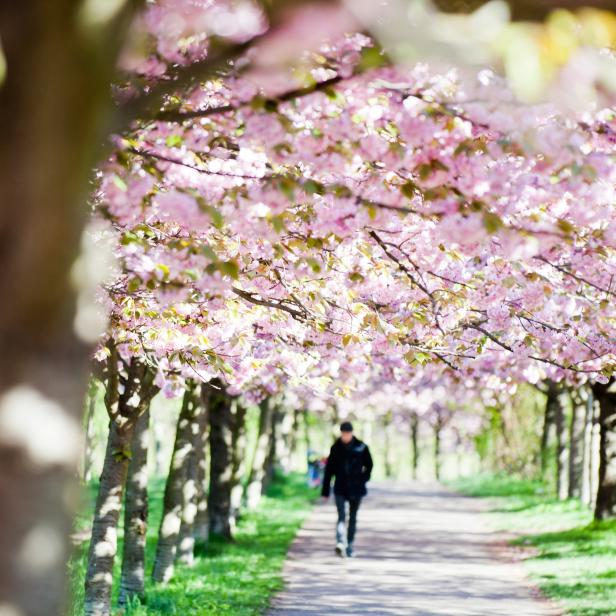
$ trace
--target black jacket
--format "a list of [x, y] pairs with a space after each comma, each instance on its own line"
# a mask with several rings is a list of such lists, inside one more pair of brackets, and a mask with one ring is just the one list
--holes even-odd
[[329, 496], [332, 476], [335, 476], [334, 494], [353, 499], [361, 498], [367, 494], [366, 483], [370, 479], [373, 463], [368, 446], [354, 436], [352, 440], [347, 447], [339, 437], [332, 445], [325, 469], [322, 487], [322, 496]]

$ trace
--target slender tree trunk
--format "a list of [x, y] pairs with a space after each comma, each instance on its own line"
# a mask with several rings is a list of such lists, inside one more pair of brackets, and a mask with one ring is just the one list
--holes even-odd
[[598, 400], [594, 396], [593, 413], [593, 422], [591, 440], [591, 457], [589, 462], [590, 468], [590, 483], [591, 507], [594, 509], [598, 492], [599, 480], [600, 456], [601, 442], [600, 409]]
[[568, 453], [567, 446], [568, 442], [565, 415], [565, 391], [553, 382], [548, 383], [547, 404], [552, 406], [551, 413], [553, 417], [556, 430], [556, 441], [557, 445], [556, 456], [556, 491], [557, 495], [560, 500], [565, 500], [568, 495]]
[[277, 429], [274, 434], [276, 440], [274, 466], [286, 475], [291, 469], [291, 444], [294, 419], [293, 413], [281, 405], [277, 405], [276, 412], [278, 414], [277, 423]]
[[391, 411], [388, 411], [383, 418], [384, 448], [384, 458], [385, 476], [389, 478], [393, 477], [392, 447], [391, 438], [392, 415]]
[[120, 581], [119, 600], [120, 605], [124, 605], [133, 596], [142, 597], [144, 593], [146, 536], [148, 512], [148, 495], [147, 484], [148, 480], [147, 459], [149, 436], [149, 426], [150, 414], [147, 408], [135, 425], [131, 448], [131, 457], [128, 468], [128, 474], [126, 482], [124, 514], [124, 538], [121, 577]]
[[222, 390], [214, 390], [211, 394], [211, 400], [209, 417], [210, 423], [210, 487], [208, 497], [209, 525], [210, 535], [222, 536], [227, 539], [232, 539], [234, 527], [231, 506], [232, 472], [233, 474], [232, 457], [233, 436], [232, 432], [233, 418], [231, 406], [234, 400]]
[[553, 404], [551, 404], [547, 396], [545, 405], [543, 427], [540, 445], [540, 455], [541, 477], [546, 479], [549, 459], [549, 449], [550, 433], [554, 425], [553, 408]]
[[92, 529], [86, 579], [86, 593], [84, 614], [95, 616], [110, 614], [110, 607], [113, 565], [117, 549], [117, 531], [123, 492], [128, 470], [133, 427], [129, 426], [127, 430], [121, 431], [114, 422], [111, 422], [106, 451], [95, 510], [95, 519]]
[[568, 498], [581, 498], [582, 494], [583, 473], [584, 465], [584, 439], [586, 420], [586, 414], [588, 391], [583, 385], [578, 389], [571, 392], [572, 408], [570, 426], [569, 463], [568, 494]]
[[434, 427], [434, 449], [435, 471], [435, 477], [438, 482], [441, 477], [441, 438], [442, 424], [438, 420]]
[[182, 506], [181, 525], [177, 549], [177, 560], [187, 565], [192, 565], [194, 558], [195, 532], [195, 525], [198, 508], [198, 479], [199, 475], [198, 462], [198, 453], [202, 455], [203, 451], [197, 451], [202, 441], [201, 433], [203, 426], [201, 419], [205, 412], [200, 398], [193, 389], [193, 398], [194, 410], [190, 425], [190, 434], [191, 446], [186, 457], [184, 483], [182, 487]]
[[246, 491], [247, 495], [247, 505], [248, 509], [255, 509], [259, 503], [263, 492], [264, 482], [266, 471], [265, 465], [268, 453], [271, 447], [272, 423], [273, 406], [269, 399], [265, 399], [259, 404], [260, 409], [258, 433], [256, 446], [252, 462]]
[[613, 377], [608, 384], [593, 384], [593, 391], [598, 400], [600, 411], [599, 415], [600, 435], [599, 476], [594, 515], [596, 521], [616, 517], [616, 382]]
[[301, 417], [302, 411], [298, 409], [294, 409], [292, 414], [293, 418], [289, 441], [289, 470], [297, 470], [297, 461], [299, 454], [300, 435]]
[[418, 432], [419, 422], [417, 413], [412, 413], [410, 417], [410, 424], [411, 458], [411, 472], [413, 481], [417, 479], [417, 474], [419, 458], [418, 439]]
[[583, 504], [590, 506], [594, 499], [592, 492], [592, 484], [591, 475], [593, 463], [593, 454], [592, 439], [595, 420], [595, 404], [594, 395], [591, 388], [588, 388], [584, 416], [583, 455], [581, 496], [580, 497]]
[[118, 522], [131, 454], [132, 439], [136, 423], [148, 407], [152, 397], [158, 390], [153, 384], [154, 373], [146, 366], [133, 358], [125, 370], [118, 371], [119, 358], [115, 349], [111, 344], [107, 368], [107, 382], [105, 398], [107, 410], [111, 419], [107, 447], [94, 515], [85, 582], [84, 616], [107, 616], [110, 612], [110, 606], [113, 566], [117, 550], [117, 538]]
[[191, 429], [197, 405], [195, 399], [193, 388], [189, 385], [184, 394], [181, 410], [178, 419], [172, 457], [166, 483], [163, 504], [163, 513], [159, 529], [157, 546], [152, 575], [153, 581], [165, 583], [169, 581], [173, 573], [181, 522], [183, 499], [183, 487], [186, 475], [186, 463], [193, 446]]
[[271, 400], [270, 403], [272, 407], [271, 414], [271, 429], [270, 444], [265, 463], [265, 473], [263, 483], [263, 492], [267, 489], [274, 477], [278, 466], [279, 460], [280, 436], [279, 438], [280, 427], [280, 423], [282, 419], [282, 414], [278, 406], [277, 401]]
[[202, 542], [207, 542], [209, 534], [209, 517], [207, 504], [208, 494], [209, 442], [209, 407], [210, 403], [209, 396], [210, 389], [205, 385], [201, 387], [201, 398], [202, 412], [199, 417], [199, 431], [196, 445], [197, 469], [197, 511], [195, 523], [195, 540]]
[[233, 418], [232, 427], [232, 447], [231, 510], [234, 522], [234, 527], [239, 515], [242, 503], [244, 488], [243, 481], [246, 471], [246, 428], [245, 424], [246, 412], [246, 408], [236, 400], [232, 407]]
[[85, 443], [83, 461], [83, 479], [85, 483], [89, 483], [92, 479], [92, 469], [94, 445], [94, 415], [96, 407], [96, 395], [98, 390], [95, 379], [91, 378], [88, 389], [87, 400], [87, 411], [85, 425]]

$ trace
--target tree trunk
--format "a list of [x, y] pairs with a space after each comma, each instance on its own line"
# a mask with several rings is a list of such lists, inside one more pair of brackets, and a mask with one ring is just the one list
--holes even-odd
[[540, 455], [541, 477], [545, 479], [547, 475], [549, 452], [550, 433], [554, 425], [553, 408], [553, 404], [549, 403], [549, 400], [546, 396], [546, 402], [544, 412], [544, 417], [542, 433], [540, 445]]
[[547, 404], [551, 406], [550, 412], [554, 420], [556, 431], [556, 491], [557, 495], [560, 500], [565, 500], [568, 495], [568, 454], [567, 445], [568, 441], [565, 417], [565, 391], [553, 382], [548, 382]]
[[435, 471], [435, 477], [438, 482], [441, 477], [441, 437], [442, 425], [438, 421], [434, 427], [434, 449]]
[[383, 418], [384, 446], [384, 465], [385, 475], [388, 479], [393, 477], [392, 447], [391, 438], [392, 415], [391, 411], [388, 411]]
[[116, 51], [123, 38], [126, 14], [135, 4], [129, 3], [94, 32], [86, 29], [76, 13], [80, 7], [72, 0], [29, 0], [25, 2], [0, 1], [0, 37], [4, 69], [0, 82], [0, 266], [0, 349], [0, 504], [0, 605], [5, 613], [51, 616], [64, 611], [66, 566], [69, 549], [68, 535], [72, 527], [72, 500], [66, 496], [76, 490], [75, 471], [82, 449], [81, 428], [88, 348], [75, 333], [75, 292], [70, 279], [70, 269], [79, 249], [79, 239], [87, 210], [85, 205], [91, 169], [103, 139], [102, 118], [112, 106], [109, 87], [116, 62]]
[[613, 377], [609, 383], [604, 385], [597, 383], [593, 384], [593, 391], [599, 403], [600, 445], [599, 454], [599, 476], [594, 515], [596, 521], [616, 517], [616, 390], [616, 381]]
[[279, 469], [282, 473], [286, 474], [290, 472], [291, 468], [291, 446], [294, 417], [292, 413], [282, 405], [277, 405], [276, 412], [278, 413], [277, 424], [277, 429], [274, 434], [276, 439], [274, 466]]
[[411, 471], [413, 480], [417, 480], [417, 474], [419, 457], [418, 440], [418, 429], [419, 425], [418, 416], [416, 413], [412, 413], [410, 417], [410, 436], [412, 453], [411, 451]]
[[193, 446], [192, 431], [195, 414], [199, 406], [194, 395], [194, 388], [188, 385], [184, 395], [177, 425], [173, 451], [166, 483], [163, 504], [163, 513], [160, 524], [155, 559], [152, 574], [152, 579], [157, 582], [167, 583], [173, 573], [182, 518], [183, 494], [183, 488], [186, 476], [186, 464]]
[[584, 438], [586, 422], [586, 414], [588, 391], [586, 387], [582, 386], [571, 392], [572, 409], [570, 427], [568, 494], [568, 498], [581, 498], [582, 492], [583, 473], [584, 465]]
[[202, 542], [207, 542], [209, 534], [209, 517], [207, 504], [208, 492], [209, 444], [209, 395], [210, 389], [204, 384], [201, 388], [201, 398], [202, 412], [199, 416], [199, 430], [196, 444], [197, 472], [197, 511], [195, 523], [195, 540]]
[[246, 412], [246, 408], [236, 400], [232, 406], [233, 419], [232, 426], [232, 447], [231, 510], [234, 522], [234, 526], [238, 518], [241, 507], [244, 487], [243, 480], [246, 470], [246, 428], [245, 424]]
[[113, 565], [117, 549], [117, 530], [124, 488], [126, 481], [130, 457], [130, 448], [134, 427], [129, 423], [126, 430], [120, 430], [115, 422], [111, 422], [105, 457], [95, 509], [95, 516], [91, 536], [85, 587], [84, 613], [88, 616], [100, 616], [110, 614], [110, 607]]
[[247, 497], [247, 505], [248, 509], [255, 509], [259, 503], [263, 492], [266, 469], [266, 460], [271, 447], [273, 405], [269, 399], [265, 399], [259, 405], [260, 409], [258, 433], [256, 446], [252, 462], [246, 491]]
[[591, 388], [588, 388], [585, 409], [583, 445], [583, 458], [581, 495], [580, 496], [582, 503], [590, 507], [594, 502], [594, 495], [592, 490], [593, 446], [593, 434], [595, 422], [595, 402], [594, 395]]
[[199, 462], [198, 457], [203, 457], [205, 451], [201, 448], [202, 440], [203, 424], [202, 417], [206, 414], [199, 395], [193, 390], [195, 409], [190, 427], [192, 445], [185, 462], [186, 473], [182, 490], [182, 518], [177, 550], [177, 560], [187, 565], [192, 565], [194, 561], [195, 526], [198, 509], [199, 490], [198, 486], [199, 476]]
[[122, 565], [119, 594], [119, 605], [125, 605], [132, 596], [143, 597], [144, 591], [145, 569], [145, 555], [148, 509], [148, 477], [147, 460], [149, 437], [149, 428], [150, 414], [147, 408], [135, 425], [131, 448], [131, 458], [129, 463], [126, 483], [124, 511], [124, 535]]
[[232, 432], [233, 418], [231, 407], [233, 400], [224, 390], [212, 390], [209, 416], [210, 424], [210, 487], [208, 497], [209, 525], [210, 535], [222, 536], [227, 539], [232, 539], [233, 531], [233, 518], [231, 508], [232, 468], [232, 456], [233, 436]]
[[118, 522], [131, 453], [132, 439], [136, 424], [149, 405], [152, 398], [158, 390], [153, 384], [154, 374], [145, 364], [133, 359], [125, 369], [118, 370], [119, 358], [114, 346], [110, 342], [110, 354], [107, 364], [107, 377], [105, 401], [110, 420], [110, 427], [106, 453], [95, 509], [85, 582], [84, 612], [85, 616], [107, 616], [110, 612], [110, 606], [113, 566], [117, 549], [117, 534]]
[[96, 397], [98, 389], [95, 379], [91, 377], [87, 395], [87, 406], [85, 426], [85, 443], [83, 459], [83, 481], [88, 484], [92, 479], [92, 461], [94, 446], [94, 417], [96, 406]]

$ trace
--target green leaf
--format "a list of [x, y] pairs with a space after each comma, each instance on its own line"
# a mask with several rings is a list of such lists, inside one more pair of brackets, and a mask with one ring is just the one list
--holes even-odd
[[230, 261], [219, 262], [218, 266], [220, 271], [223, 275], [227, 275], [236, 281], [239, 277], [239, 266], [237, 262], [233, 260], [228, 260]]
[[496, 233], [499, 229], [503, 227], [503, 222], [501, 218], [496, 214], [492, 212], [486, 212], [483, 216], [483, 223], [488, 233], [492, 234]]
[[124, 180], [116, 174], [113, 174], [112, 179], [113, 182], [118, 188], [124, 192], [126, 192], [128, 188]]
[[409, 180], [404, 184], [400, 187], [400, 191], [405, 198], [411, 199], [419, 192], [419, 188], [413, 181]]
[[324, 185], [311, 179], [307, 179], [303, 184], [302, 187], [307, 194], [317, 194], [322, 195], [324, 191]]
[[178, 147], [182, 145], [184, 140], [182, 136], [178, 135], [168, 135], [165, 142], [168, 147]]

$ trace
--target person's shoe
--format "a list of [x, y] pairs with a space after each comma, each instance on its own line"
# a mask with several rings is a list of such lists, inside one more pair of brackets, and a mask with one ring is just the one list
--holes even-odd
[[348, 557], [352, 557], [353, 555], [354, 554], [352, 545], [348, 545], [346, 549], [346, 556]]
[[344, 557], [345, 553], [345, 547], [343, 543], [339, 541], [336, 545], [335, 550], [336, 554], [341, 557]]

